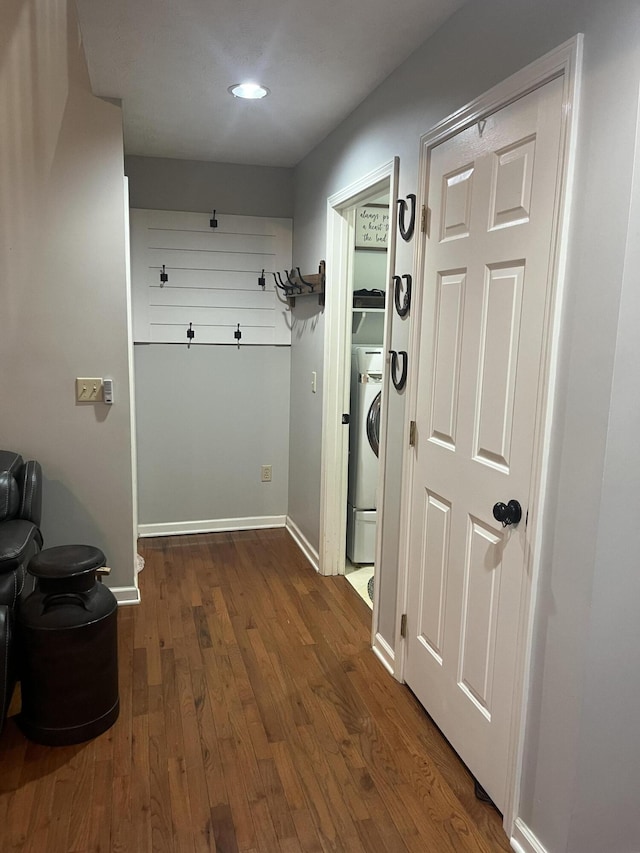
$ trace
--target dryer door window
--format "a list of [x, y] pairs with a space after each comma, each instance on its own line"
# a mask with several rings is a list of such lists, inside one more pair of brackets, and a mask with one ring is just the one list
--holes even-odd
[[370, 446], [377, 458], [379, 455], [380, 422], [381, 396], [381, 392], [378, 392], [371, 405], [367, 414], [366, 427], [367, 436]]

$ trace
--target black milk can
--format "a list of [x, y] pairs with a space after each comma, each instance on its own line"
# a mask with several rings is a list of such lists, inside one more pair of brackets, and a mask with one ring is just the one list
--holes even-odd
[[103, 551], [92, 546], [70, 545], [44, 549], [30, 561], [28, 570], [36, 579], [35, 589], [20, 605], [17, 622], [21, 675], [22, 710], [18, 718], [19, 727], [30, 740], [52, 746], [79, 743], [101, 734], [116, 721], [119, 711], [117, 645], [117, 603], [113, 593], [99, 582], [96, 575], [107, 564]]

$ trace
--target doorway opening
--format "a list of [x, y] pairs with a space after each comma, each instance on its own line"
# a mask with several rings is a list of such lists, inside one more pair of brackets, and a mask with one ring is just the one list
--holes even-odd
[[388, 189], [355, 209], [355, 216], [350, 309], [351, 314], [348, 476], [346, 516], [345, 576], [364, 601], [373, 609], [376, 535], [378, 509], [378, 483], [382, 400], [384, 389], [384, 326], [387, 284], [387, 251], [390, 217]]
[[[377, 620], [377, 599], [375, 583], [369, 584], [372, 568], [365, 573], [359, 571], [362, 566], [379, 566], [385, 458], [386, 415], [387, 411], [384, 384], [388, 372], [385, 358], [390, 330], [386, 291], [394, 261], [395, 233], [389, 225], [396, 196], [398, 162], [395, 158], [329, 198], [327, 240], [327, 290], [325, 314], [323, 420], [320, 538], [320, 573], [330, 575], [345, 574], [347, 559], [358, 572], [364, 597], [369, 598], [369, 587], [373, 586], [373, 637]], [[377, 405], [371, 408], [379, 391]], [[357, 460], [362, 449], [361, 465]]]

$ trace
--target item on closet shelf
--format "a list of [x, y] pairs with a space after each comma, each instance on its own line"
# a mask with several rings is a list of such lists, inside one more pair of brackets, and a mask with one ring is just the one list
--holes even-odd
[[405, 197], [411, 201], [411, 211], [409, 224], [405, 226], [405, 218], [408, 205], [404, 199], [398, 199], [397, 202], [399, 206], [398, 215], [398, 223], [400, 234], [404, 241], [408, 241], [412, 238], [415, 227], [416, 203], [416, 195], [411, 193]]
[[[406, 351], [400, 351], [390, 350], [391, 360], [391, 378], [396, 390], [400, 391], [405, 387], [407, 378], [408, 366], [408, 355]], [[400, 376], [398, 378], [398, 357], [400, 357], [402, 361], [402, 366]]]
[[358, 289], [353, 292], [353, 308], [384, 308], [385, 304], [385, 292], [380, 289]]
[[[412, 276], [409, 274], [403, 274], [403, 276], [393, 275], [394, 293], [394, 303], [398, 315], [403, 319], [408, 313], [410, 308], [412, 291]], [[404, 278], [406, 282], [403, 302], [400, 301], [402, 287], [400, 286]]]

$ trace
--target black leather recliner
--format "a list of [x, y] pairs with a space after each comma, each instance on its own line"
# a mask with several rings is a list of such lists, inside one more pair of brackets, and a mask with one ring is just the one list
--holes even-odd
[[40, 530], [42, 495], [42, 471], [37, 461], [25, 461], [16, 452], [0, 450], [0, 732], [2, 729], [18, 673], [18, 660], [12, 639], [15, 610], [19, 599], [27, 595], [33, 587], [33, 579], [27, 573], [27, 566], [32, 557], [41, 550], [43, 542]]

